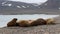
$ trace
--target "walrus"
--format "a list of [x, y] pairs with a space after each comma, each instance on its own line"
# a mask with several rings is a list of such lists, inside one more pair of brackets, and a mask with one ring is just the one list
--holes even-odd
[[43, 25], [47, 24], [46, 23], [46, 21], [44, 19], [40, 18], [36, 20], [31, 23], [31, 26]]
[[48, 18], [47, 20], [46, 18], [46, 23], [47, 25], [52, 24], [56, 24], [54, 22], [56, 21], [52, 18]]
[[13, 18], [10, 22], [7, 23], [7, 27], [9, 27], [18, 26], [17, 22], [16, 24], [17, 18]]
[[28, 20], [21, 20], [17, 22], [20, 27], [29, 27], [30, 25], [30, 24]]

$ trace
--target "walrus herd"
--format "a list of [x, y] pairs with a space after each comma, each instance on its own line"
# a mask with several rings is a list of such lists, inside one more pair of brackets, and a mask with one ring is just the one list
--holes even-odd
[[54, 21], [56, 21], [52, 18], [45, 19], [41, 18], [39, 18], [35, 20], [21, 20], [17, 21], [18, 19], [17, 18], [13, 18], [10, 22], [7, 23], [7, 27], [13, 27], [17, 26], [22, 27], [28, 27], [32, 26], [43, 25], [54, 24]]

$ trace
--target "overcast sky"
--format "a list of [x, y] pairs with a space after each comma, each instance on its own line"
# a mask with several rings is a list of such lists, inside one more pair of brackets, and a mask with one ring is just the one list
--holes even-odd
[[30, 3], [37, 3], [42, 2], [46, 2], [48, 0], [10, 0], [13, 1], [18, 1]]

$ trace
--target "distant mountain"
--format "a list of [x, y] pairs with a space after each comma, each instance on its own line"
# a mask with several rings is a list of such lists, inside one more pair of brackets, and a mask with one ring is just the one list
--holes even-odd
[[29, 9], [34, 8], [35, 9], [36, 8], [40, 8], [39, 4], [40, 5], [43, 3], [38, 4], [34, 3], [29, 3], [21, 2], [9, 1], [0, 1], [0, 6], [1, 8], [0, 9], [5, 9], [3, 10], [8, 9], [24, 9], [31, 8]]
[[48, 6], [51, 8], [57, 8], [57, 10], [60, 6], [60, 0], [48, 0]]
[[[0, 0], [0, 14], [36, 14], [45, 13], [49, 14], [48, 13], [52, 13], [53, 10], [53, 13], [58, 13], [55, 11], [59, 11], [60, 9], [60, 0], [49, 0], [44, 3], [37, 3], [39, 4], [33, 3], [29, 3], [21, 2], [9, 1], [2, 1]], [[59, 10], [54, 10], [57, 9]], [[49, 11], [49, 9], [50, 9], [50, 10]], [[50, 12], [50, 11], [51, 11], [52, 12]]]
[[30, 3], [20, 2], [10, 1], [4, 0], [0, 0], [0, 9], [5, 9], [3, 10], [8, 9], [6, 10], [13, 9], [37, 9], [38, 7], [38, 9], [42, 8], [47, 9], [45, 8], [50, 9], [60, 9], [60, 0], [49, 0], [44, 3], [37, 3], [39, 4], [34, 3]]
[[41, 5], [39, 6], [41, 7], [47, 9], [45, 8], [50, 9], [60, 9], [60, 0], [48, 0], [48, 1], [44, 3]]

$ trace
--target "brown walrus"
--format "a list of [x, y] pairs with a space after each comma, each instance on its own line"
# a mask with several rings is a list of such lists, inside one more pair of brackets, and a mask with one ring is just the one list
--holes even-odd
[[20, 27], [29, 27], [30, 25], [30, 24], [28, 20], [21, 20], [17, 22]]
[[36, 20], [31, 23], [31, 26], [43, 25], [47, 24], [46, 23], [46, 21], [44, 19], [40, 18]]
[[17, 22], [16, 24], [17, 18], [13, 18], [10, 22], [7, 23], [7, 27], [10, 27], [17, 26]]

